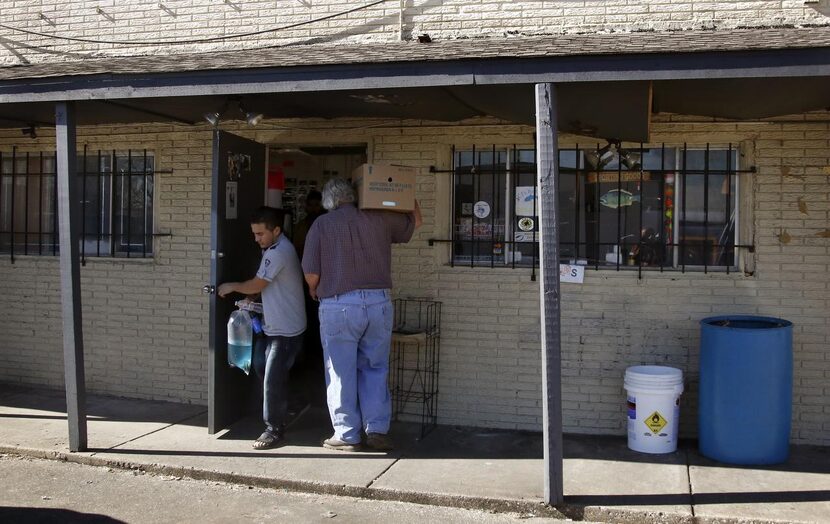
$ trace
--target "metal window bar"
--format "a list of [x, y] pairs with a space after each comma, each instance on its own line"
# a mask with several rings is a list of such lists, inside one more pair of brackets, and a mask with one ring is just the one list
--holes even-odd
[[[3, 168], [4, 163], [3, 160], [3, 154], [0, 150], [0, 208], [3, 204], [3, 185], [5, 176], [5, 172]], [[0, 245], [2, 245], [2, 241], [5, 235], [5, 228], [2, 227], [3, 218], [2, 209], [0, 209]]]
[[38, 256], [43, 254], [43, 186], [44, 167], [43, 156], [43, 152], [39, 152], [38, 191]]
[[58, 242], [59, 244], [58, 233], [58, 203], [57, 192], [58, 182], [57, 167], [56, 162], [53, 162], [53, 174], [52, 172], [53, 179], [52, 192], [53, 214], [52, 244], [52, 255], [57, 257]]
[[[728, 233], [730, 227], [736, 227], [731, 224], [732, 220], [731, 207], [731, 175], [732, 145], [730, 141], [728, 149], [726, 163], [727, 168], [726, 179], [727, 186], [726, 203], [726, 211], [725, 216], [727, 223], [726, 227], [727, 235], [724, 241], [729, 241], [731, 237], [734, 239], [734, 233], [730, 236]], [[731, 257], [729, 251], [726, 252], [726, 271], [729, 275], [731, 265], [735, 260], [734, 248], [731, 251]], [[734, 245], [734, 240], [730, 242]]]
[[505, 244], [505, 250], [507, 250], [507, 245], [511, 246], [510, 252], [511, 256], [510, 264], [514, 270], [516, 266], [516, 245], [511, 243], [516, 237], [515, 231], [516, 223], [516, 218], [515, 205], [519, 174], [520, 174], [519, 165], [519, 154], [517, 146], [514, 143], [511, 158], [511, 162], [509, 174], [510, 184], [509, 201], [509, 209], [508, 211], [510, 216], [506, 217], [506, 223], [509, 222], [510, 226], [505, 228], [509, 232]]
[[29, 215], [28, 211], [29, 197], [29, 163], [30, 153], [26, 152], [25, 160], [24, 179], [24, 201], [26, 204], [24, 208], [24, 235], [23, 239], [24, 249], [24, 255], [28, 255], [29, 231]]
[[[481, 201], [481, 187], [480, 152], [477, 152], [475, 146], [473, 146], [473, 163], [474, 175], [472, 178], [476, 194], [476, 202]], [[471, 257], [471, 267], [475, 267], [475, 261], [480, 248], [475, 226], [477, 225], [480, 220], [474, 213], [474, 220], [472, 233], [474, 241], [474, 248]]]
[[455, 238], [456, 240], [456, 227], [457, 229], [456, 220], [456, 194], [455, 190], [457, 173], [456, 175], [456, 151], [455, 146], [452, 146], [452, 168], [451, 172], [453, 173], [450, 184], [451, 188], [451, 237], [450, 264], [453, 268], [454, 266], [456, 247]]
[[639, 206], [639, 230], [636, 238], [639, 238], [637, 262], [638, 268], [638, 279], [642, 279], [643, 255], [644, 240], [643, 236], [644, 230], [643, 214], [644, 208], [643, 202], [645, 190], [644, 185], [644, 158], [645, 160], [643, 144], [640, 143], [639, 153], [640, 155], [639, 178], [639, 189], [641, 196], [641, 201]]
[[115, 175], [117, 171], [117, 155], [115, 150], [112, 150], [110, 160], [109, 172], [108, 173], [110, 181], [110, 189], [108, 193], [110, 204], [108, 216], [109, 228], [109, 242], [110, 257], [115, 257], [117, 252], [116, 244], [117, 240], [116, 231], [116, 222], [115, 215], [118, 208], [116, 199], [117, 187]]
[[[601, 204], [600, 186], [601, 176], [601, 171], [597, 167], [596, 172], [597, 180], [594, 191], [596, 200], [594, 209], [595, 223], [594, 233], [595, 255], [595, 270], [599, 270], [600, 266], [600, 239], [602, 207]], [[596, 150], [597, 158], [600, 158], [600, 152], [601, 148], [599, 142], [596, 145]]]
[[15, 208], [16, 170], [17, 164], [16, 160], [17, 148], [13, 146], [12, 153], [12, 159], [11, 164], [12, 168], [11, 179], [11, 197], [10, 208], [11, 212], [10, 223], [10, 228], [11, 232], [10, 239], [10, 246], [11, 262], [15, 263], [15, 238], [16, 234], [15, 223]]
[[149, 230], [147, 226], [147, 157], [147, 150], [143, 149], [142, 178], [142, 226], [143, 230], [142, 243], [142, 257], [146, 259], [147, 251], [147, 244], [149, 240], [147, 234]]
[[[623, 241], [622, 228], [622, 207], [624, 206], [617, 204], [617, 241], [618, 243]], [[617, 184], [617, 198], [619, 202], [622, 197], [622, 162], [618, 160], [617, 173], [618, 177]], [[624, 248], [625, 244], [624, 244], [618, 248], [618, 254], [616, 258], [616, 265], [618, 271], [621, 264], [621, 260], [624, 256], [625, 250]]]
[[81, 177], [82, 189], [81, 212], [81, 264], [86, 265], [85, 251], [86, 243], [86, 215], [87, 195], [87, 191], [86, 187], [87, 183], [87, 171], [88, 167], [87, 162], [87, 154], [88, 146], [84, 145], [82, 160], [82, 168], [79, 174]]
[[492, 151], [491, 176], [491, 186], [493, 206], [490, 215], [490, 242], [489, 255], [491, 268], [495, 267], [495, 257], [496, 253], [495, 242], [495, 221], [498, 199], [496, 196], [497, 187], [496, 180], [497, 160], [496, 155], [496, 148], [493, 144]]
[[708, 201], [709, 175], [710, 147], [707, 142], [704, 163], [704, 169], [705, 173], [704, 178], [704, 223], [703, 246], [702, 245], [704, 268], [704, 274], [708, 273], [708, 252], [707, 247], [709, 242]]
[[[660, 273], [664, 271], [665, 260], [669, 251], [665, 228], [666, 218], [666, 184], [665, 161], [665, 144], [661, 144], [661, 160], [660, 187], [660, 233], [661, 251], [659, 259], [660, 261]], [[644, 160], [641, 156], [641, 161], [645, 161]]]
[[[537, 232], [539, 220], [537, 216], [537, 227], [532, 228], [532, 252], [531, 275], [531, 281], [536, 281], [536, 271], [537, 261], [539, 258], [538, 254], [539, 242], [537, 236]], [[538, 201], [538, 173], [534, 170], [533, 198], [534, 206], [536, 206]], [[537, 137], [535, 132], [533, 138], [534, 143], [533, 145], [532, 158], [534, 166], [536, 165], [537, 161], [536, 150], [537, 152]]]
[[579, 262], [581, 252], [579, 248], [579, 226], [582, 221], [582, 217], [580, 215], [580, 210], [582, 209], [579, 204], [580, 200], [582, 183], [582, 159], [579, 153], [579, 144], [577, 143], [573, 153], [576, 155], [576, 174], [574, 180], [574, 189], [576, 193], [574, 196], [574, 261]]
[[99, 258], [101, 255], [102, 232], [103, 226], [102, 222], [104, 190], [102, 164], [102, 151], [98, 148], [96, 162], [96, 171], [97, 175], [96, 180], [96, 187], [98, 194], [97, 198], [96, 221], [98, 222], [98, 226], [96, 229], [96, 253]]
[[[682, 163], [683, 167], [681, 175], [682, 193], [681, 197], [682, 201], [682, 211], [680, 216], [684, 222], [686, 220], [687, 186], [687, 174], [688, 152], [686, 143], [683, 144], [683, 159]], [[687, 228], [683, 227], [681, 233], [680, 251], [681, 255], [681, 271], [685, 273], [686, 251]], [[680, 218], [677, 221], [679, 225]]]
[[[132, 205], [132, 151], [128, 150], [127, 167], [127, 180], [126, 195], [127, 217], [126, 228], [127, 232], [126, 234], [127, 240], [126, 245], [127, 252], [126, 257], [130, 258], [132, 249], [131, 238]], [[124, 197], [124, 191], [122, 191], [122, 201]], [[123, 215], [123, 208], [122, 210], [122, 217]]]

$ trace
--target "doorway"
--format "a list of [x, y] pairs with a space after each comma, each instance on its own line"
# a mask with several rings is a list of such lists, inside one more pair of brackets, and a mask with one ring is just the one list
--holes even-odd
[[[293, 242], [298, 254], [302, 259], [304, 236], [318, 215], [313, 205], [309, 205], [309, 196], [321, 192], [326, 182], [333, 178], [350, 179], [352, 171], [367, 161], [367, 148], [365, 144], [357, 145], [313, 145], [269, 145], [269, 172], [269, 179], [268, 205], [284, 209], [290, 218], [286, 226], [286, 234]], [[312, 408], [325, 408], [326, 404], [322, 346], [319, 335], [318, 304], [309, 297], [305, 287], [307, 324], [303, 350], [298, 357], [291, 372], [289, 412], [297, 412], [308, 406]]]

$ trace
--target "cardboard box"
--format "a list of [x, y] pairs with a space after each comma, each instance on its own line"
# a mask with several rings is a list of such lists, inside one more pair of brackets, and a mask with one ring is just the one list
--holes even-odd
[[352, 172], [352, 179], [357, 191], [358, 204], [361, 209], [375, 209], [402, 212], [412, 212], [415, 208], [415, 198], [416, 168], [393, 165], [373, 164], [363, 164]]

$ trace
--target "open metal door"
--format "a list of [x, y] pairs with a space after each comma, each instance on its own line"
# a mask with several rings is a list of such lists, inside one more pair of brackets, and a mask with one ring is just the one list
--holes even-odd
[[227, 362], [227, 322], [234, 307], [232, 298], [221, 299], [214, 291], [222, 282], [247, 280], [255, 275], [261, 252], [253, 239], [248, 216], [264, 202], [266, 159], [267, 149], [265, 145], [216, 129], [213, 140], [212, 199], [211, 209], [210, 282], [205, 289], [210, 295], [208, 431], [212, 435], [247, 414], [250, 403], [248, 397], [251, 391], [251, 379], [238, 369], [230, 368]]

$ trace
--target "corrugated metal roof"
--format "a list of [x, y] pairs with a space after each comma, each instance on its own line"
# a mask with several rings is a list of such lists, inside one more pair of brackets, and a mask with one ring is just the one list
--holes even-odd
[[287, 46], [231, 51], [92, 59], [0, 67], [0, 81], [103, 74], [171, 73], [208, 70], [225, 70], [347, 64], [372, 64], [498, 58], [521, 58], [668, 53], [722, 52], [808, 48], [830, 48], [830, 26], [777, 28], [592, 34], [573, 34], [442, 40], [426, 44], [415, 42], [347, 43]]

